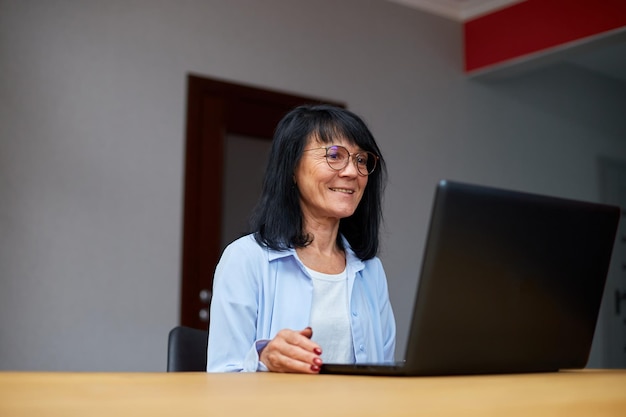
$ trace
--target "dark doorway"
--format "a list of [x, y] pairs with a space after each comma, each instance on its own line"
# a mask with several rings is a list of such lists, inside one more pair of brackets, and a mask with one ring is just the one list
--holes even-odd
[[293, 107], [307, 103], [329, 103], [344, 107], [339, 103], [236, 84], [189, 74], [187, 88], [186, 145], [181, 289], [181, 325], [206, 330], [209, 320], [208, 310], [214, 270], [221, 254], [222, 214], [222, 188], [224, 173], [224, 146], [228, 134], [242, 135], [271, 141], [276, 123]]

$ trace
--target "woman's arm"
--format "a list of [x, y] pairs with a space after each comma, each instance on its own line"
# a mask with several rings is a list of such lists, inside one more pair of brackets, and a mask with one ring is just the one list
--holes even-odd
[[384, 360], [387, 362], [393, 362], [395, 358], [396, 334], [396, 323], [389, 297], [388, 284], [385, 272], [381, 262], [376, 257], [378, 265], [378, 271], [377, 275], [379, 276], [378, 288], [381, 322], [383, 334], [383, 338]]
[[[267, 252], [256, 243], [252, 237], [248, 236], [234, 242], [226, 248], [215, 271], [210, 318], [209, 339], [207, 351], [207, 372], [247, 372], [264, 371], [317, 373], [321, 364], [321, 350], [318, 344], [312, 341], [310, 328], [296, 330], [284, 329], [278, 332], [272, 340], [270, 335], [258, 331], [259, 311], [266, 311], [261, 294], [274, 293], [264, 286], [269, 273]], [[295, 293], [289, 292], [290, 296], [297, 297]]]
[[261, 257], [254, 255], [255, 249], [249, 245], [257, 244], [243, 238], [234, 242], [226, 248], [216, 268], [213, 284], [213, 296], [211, 302], [209, 336], [207, 352], [207, 372], [239, 372], [243, 371], [252, 372], [259, 368], [258, 358], [258, 349], [264, 347], [267, 341], [255, 341], [258, 305], [258, 294], [260, 282], [258, 275], [262, 268], [257, 264], [262, 261]]

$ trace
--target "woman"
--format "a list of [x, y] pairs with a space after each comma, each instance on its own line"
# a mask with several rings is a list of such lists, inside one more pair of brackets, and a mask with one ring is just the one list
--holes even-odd
[[385, 171], [385, 164], [374, 138], [362, 120], [350, 111], [328, 105], [298, 106], [288, 113], [277, 125], [268, 161], [260, 200], [251, 217], [252, 233], [233, 242], [224, 251], [215, 272], [208, 347], [207, 368], [208, 372], [259, 371], [318, 373], [323, 363], [393, 362], [395, 346], [395, 322], [388, 295], [387, 280], [381, 263], [377, 256]]

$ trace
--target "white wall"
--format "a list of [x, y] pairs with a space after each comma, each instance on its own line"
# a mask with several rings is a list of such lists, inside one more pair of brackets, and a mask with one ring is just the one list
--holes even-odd
[[381, 256], [386, 267], [399, 328], [399, 346], [404, 345], [435, 180], [443, 177], [588, 200], [598, 200], [596, 159], [602, 155], [626, 160], [626, 124], [622, 115], [626, 102], [625, 86], [565, 64], [504, 81], [469, 81], [462, 73], [461, 27], [457, 23], [377, 0], [320, 0], [138, 1], [2, 0], [0, 4], [0, 369], [41, 370], [164, 370], [167, 331], [178, 322], [186, 77], [189, 72], [284, 91], [342, 101], [368, 121], [389, 163], [390, 181], [386, 196], [386, 226]]

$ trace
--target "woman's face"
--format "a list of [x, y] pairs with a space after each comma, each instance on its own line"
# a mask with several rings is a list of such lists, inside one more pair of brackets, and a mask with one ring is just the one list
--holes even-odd
[[356, 209], [362, 197], [369, 178], [359, 173], [352, 157], [346, 167], [338, 171], [331, 168], [328, 164], [326, 158], [326, 151], [323, 147], [334, 145], [344, 146], [352, 155], [362, 150], [340, 137], [336, 138], [332, 144], [324, 144], [311, 137], [308, 141], [299, 164], [296, 168], [294, 178], [300, 193], [300, 202], [305, 221], [308, 225], [314, 222], [321, 224], [338, 221], [339, 219], [351, 216]]

